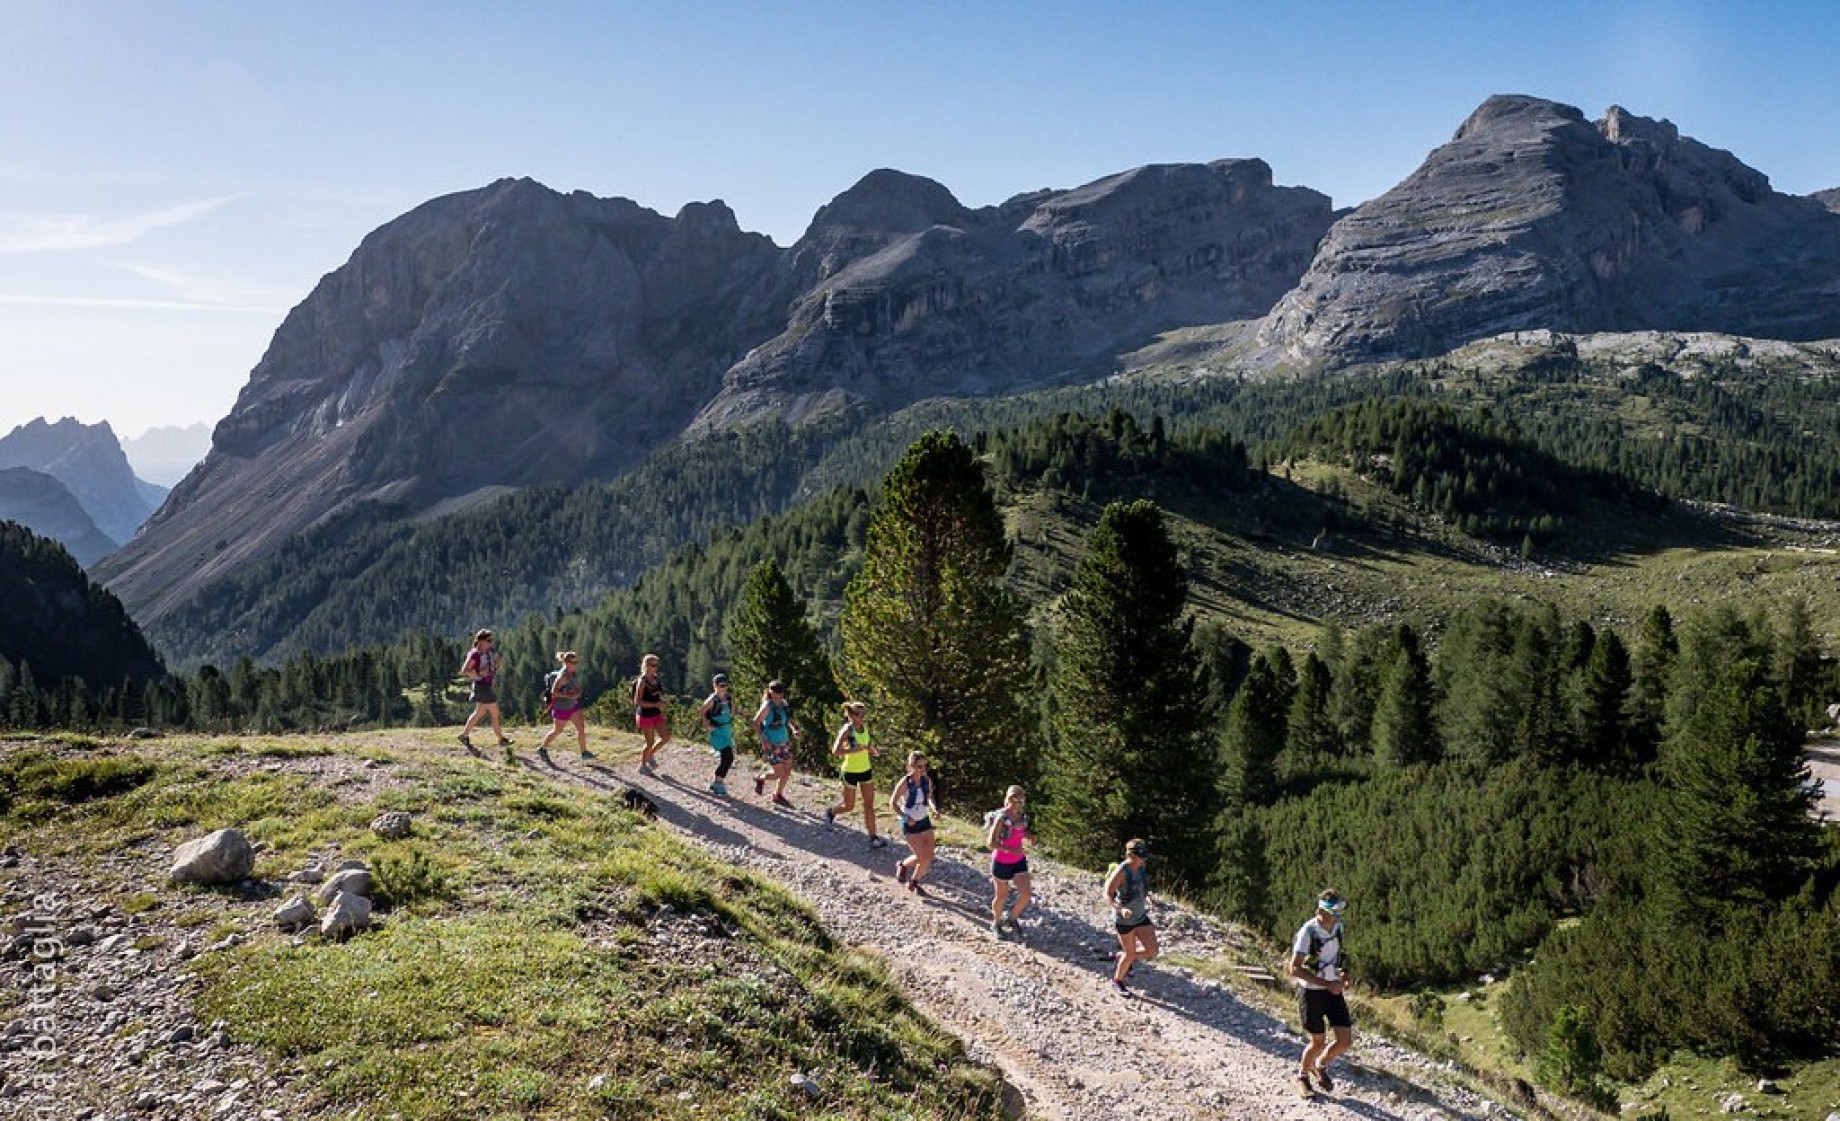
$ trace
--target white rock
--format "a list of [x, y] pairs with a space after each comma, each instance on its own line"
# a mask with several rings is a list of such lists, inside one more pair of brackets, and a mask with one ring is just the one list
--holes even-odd
[[317, 898], [322, 904], [330, 902], [342, 893], [351, 894], [368, 898], [372, 892], [371, 873], [360, 864], [358, 867], [343, 870], [334, 875], [317, 890]]
[[789, 1083], [793, 1086], [804, 1091], [809, 1096], [815, 1098], [822, 1094], [822, 1088], [817, 1080], [801, 1072], [795, 1072], [789, 1079]]
[[254, 853], [246, 836], [239, 829], [224, 829], [182, 844], [176, 851], [169, 878], [175, 882], [201, 884], [233, 883], [248, 878], [254, 867]]
[[323, 938], [331, 939], [346, 937], [368, 926], [372, 907], [371, 901], [365, 897], [348, 892], [340, 892], [330, 903], [320, 921], [320, 933]]
[[318, 918], [312, 903], [302, 892], [291, 898], [274, 912], [274, 917], [280, 929], [285, 932], [292, 932], [314, 923]]

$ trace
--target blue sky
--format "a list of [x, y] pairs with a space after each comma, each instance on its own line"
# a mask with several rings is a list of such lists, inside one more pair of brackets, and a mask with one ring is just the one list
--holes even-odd
[[1825, 3], [1202, 3], [713, 2], [315, 3], [0, 0], [0, 434], [38, 415], [110, 421], [121, 435], [224, 416], [283, 316], [371, 230], [430, 197], [524, 175], [557, 189], [627, 197], [668, 215], [690, 200], [725, 199], [744, 226], [789, 244], [823, 203], [878, 166], [934, 177], [972, 206], [1042, 187], [1068, 188], [1140, 164], [1261, 156], [1281, 183], [1312, 186], [1351, 206], [1401, 180], [1491, 92], [1529, 93], [1574, 105], [1595, 119], [1610, 104], [1674, 121], [1684, 133], [1733, 153], [1793, 194], [1840, 185], [1840, 5]]

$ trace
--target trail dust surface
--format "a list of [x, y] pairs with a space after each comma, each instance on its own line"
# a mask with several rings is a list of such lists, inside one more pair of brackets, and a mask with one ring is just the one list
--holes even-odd
[[[755, 870], [806, 900], [839, 939], [880, 952], [914, 1005], [965, 1041], [973, 1058], [997, 1067], [1020, 1093], [1029, 1118], [1087, 1121], [1208, 1118], [1315, 1118], [1410, 1119], [1507, 1117], [1511, 1112], [1459, 1082], [1446, 1066], [1358, 1030], [1354, 1051], [1331, 1067], [1335, 1090], [1304, 1100], [1296, 1084], [1301, 1030], [1238, 996], [1233, 988], [1187, 968], [1140, 964], [1125, 996], [1109, 986], [1115, 938], [1096, 874], [1064, 868], [1030, 855], [1034, 893], [1017, 938], [993, 936], [988, 853], [941, 845], [922, 897], [897, 884], [894, 866], [909, 853], [881, 790], [876, 816], [887, 847], [870, 846], [860, 806], [828, 827], [822, 811], [841, 799], [841, 783], [798, 775], [788, 790], [794, 809], [779, 808], [755, 794], [747, 759], [729, 774], [729, 797], [710, 793], [714, 757], [705, 747], [671, 745], [659, 752], [659, 775], [642, 777], [631, 764], [607, 766], [559, 752], [546, 768], [558, 779], [615, 790], [636, 786], [658, 807], [660, 820], [729, 863]], [[1205, 961], [1244, 938], [1229, 925], [1161, 901], [1152, 909], [1163, 952]]]

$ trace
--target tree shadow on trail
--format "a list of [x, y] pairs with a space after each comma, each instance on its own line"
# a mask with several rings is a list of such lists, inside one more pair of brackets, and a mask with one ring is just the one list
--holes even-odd
[[[890, 841], [885, 848], [868, 846], [859, 807], [827, 829], [821, 811], [838, 797], [837, 784], [796, 773], [787, 791], [799, 808], [785, 809], [753, 796], [744, 764], [731, 777], [735, 793], [725, 797], [706, 790], [711, 774], [705, 760], [661, 756], [662, 773], [651, 777], [636, 776], [629, 764], [556, 762], [519, 761], [532, 770], [618, 797], [637, 789], [656, 804], [658, 820], [712, 848], [749, 847], [787, 861], [829, 864], [857, 883], [844, 891], [887, 891], [887, 907], [915, 907], [962, 925], [968, 938], [994, 940], [989, 931], [993, 890], [985, 852], [940, 844], [920, 897], [899, 889], [894, 878], [895, 865], [910, 853], [886, 804], [878, 803], [878, 827]], [[1025, 914], [1023, 940], [1005, 939], [1009, 946], [1069, 967], [1087, 978], [1098, 997], [1156, 1009], [1292, 1065], [1306, 1042], [1299, 1030], [1220, 982], [1178, 967], [1139, 966], [1129, 998], [1106, 992], [1117, 937], [1102, 907], [1098, 875], [1084, 885], [1058, 868], [1035, 875], [1036, 894]], [[1417, 1105], [1448, 1111], [1451, 1105], [1424, 1088], [1360, 1063], [1358, 1041], [1354, 1059], [1336, 1065], [1341, 1083], [1368, 1096], [1385, 1093]], [[1315, 1103], [1373, 1121], [1397, 1121], [1401, 1110], [1348, 1096], [1341, 1089]], [[1184, 922], [1171, 924], [1163, 951], [1181, 952]]]

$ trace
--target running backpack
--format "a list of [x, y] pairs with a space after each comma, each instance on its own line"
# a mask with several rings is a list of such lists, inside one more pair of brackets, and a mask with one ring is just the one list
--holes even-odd
[[[1304, 961], [1306, 967], [1312, 970], [1319, 968], [1319, 955], [1326, 941], [1313, 926], [1308, 936], [1308, 948]], [[1288, 981], [1290, 977], [1289, 968], [1293, 954], [1292, 945], [1287, 945], [1283, 950], [1278, 960], [1279, 967], [1277, 971], [1279, 978]], [[1346, 957], [1345, 948], [1338, 953], [1338, 969]], [[1339, 930], [1335, 938], [1340, 938]]]
[[543, 691], [541, 697], [540, 707], [547, 709], [550, 705], [554, 689], [563, 671], [559, 669], [550, 671], [544, 675]]

